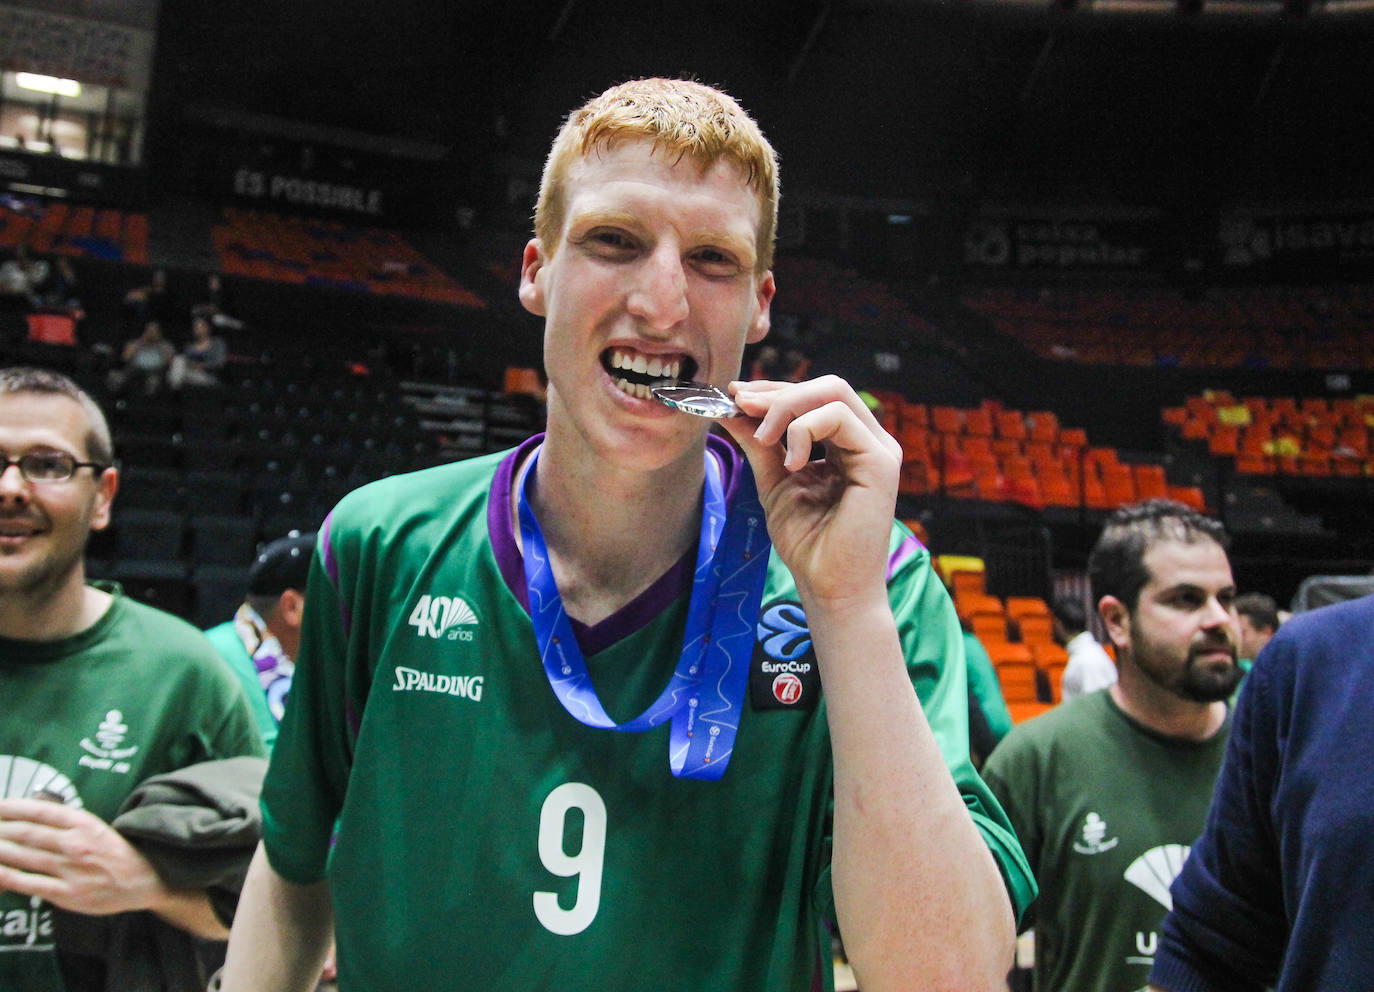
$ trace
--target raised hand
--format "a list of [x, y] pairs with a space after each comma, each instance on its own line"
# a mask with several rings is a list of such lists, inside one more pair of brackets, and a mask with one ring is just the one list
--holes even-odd
[[[773, 545], [792, 573], [804, 598], [814, 605], [835, 604], [884, 593], [889, 533], [895, 506], [902, 455], [900, 446], [882, 427], [848, 382], [833, 375], [798, 383], [734, 382], [729, 389], [747, 417], [719, 421], [742, 447], [753, 468]], [[814, 443], [823, 445], [825, 458], [808, 461]]]

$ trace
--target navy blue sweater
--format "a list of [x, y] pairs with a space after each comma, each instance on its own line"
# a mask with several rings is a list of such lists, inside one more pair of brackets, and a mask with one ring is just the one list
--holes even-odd
[[1226, 756], [1203, 834], [1172, 887], [1173, 909], [1165, 921], [1150, 983], [1173, 992], [1216, 992], [1274, 987], [1280, 992], [1330, 992], [1374, 988], [1374, 595], [1294, 616], [1261, 653], [1240, 694]]

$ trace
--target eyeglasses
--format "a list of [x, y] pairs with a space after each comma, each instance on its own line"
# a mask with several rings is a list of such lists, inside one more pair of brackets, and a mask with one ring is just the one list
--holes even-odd
[[52, 483], [69, 481], [79, 468], [91, 468], [98, 474], [111, 466], [99, 463], [79, 461], [69, 454], [55, 452], [51, 453], [28, 453], [15, 458], [0, 454], [4, 466], [0, 470], [0, 477], [7, 471], [11, 465], [17, 465], [22, 476], [27, 481], [33, 483]]

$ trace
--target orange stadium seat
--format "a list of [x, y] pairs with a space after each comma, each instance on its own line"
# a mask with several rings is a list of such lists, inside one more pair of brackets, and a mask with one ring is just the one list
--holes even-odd
[[1162, 465], [1140, 464], [1132, 467], [1138, 499], [1142, 500], [1167, 498], [1168, 492], [1168, 486], [1165, 469]]
[[963, 411], [963, 427], [966, 434], [990, 439], [994, 432], [993, 419], [989, 412], [986, 408], [974, 408]]
[[1026, 645], [1012, 643], [983, 641], [984, 646], [994, 666], [1005, 702], [1035, 702], [1039, 700], [1034, 656]]
[[935, 430], [947, 434], [961, 434], [963, 429], [963, 418], [962, 413], [958, 408], [945, 406], [935, 406], [930, 408], [931, 424]]

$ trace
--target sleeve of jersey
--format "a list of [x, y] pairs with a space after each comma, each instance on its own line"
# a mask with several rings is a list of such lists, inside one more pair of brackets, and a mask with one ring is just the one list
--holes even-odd
[[[1036, 728], [1030, 725], [1022, 725], [1014, 728], [994, 750], [982, 768], [982, 777], [1012, 828], [1033, 877], [1040, 863], [1042, 839], [1039, 813], [1044, 807], [1039, 794], [1044, 778], [1043, 768], [1053, 763], [1053, 756], [1048, 751], [1045, 742], [1036, 740]], [[1033, 903], [1019, 918], [1019, 929], [1023, 930], [1035, 924], [1035, 907]]]
[[1225, 757], [1204, 829], [1171, 888], [1172, 910], [1164, 920], [1158, 952], [1150, 975], [1151, 983], [1175, 992], [1268, 988], [1274, 982], [1287, 934], [1278, 848], [1269, 811], [1278, 764], [1276, 745], [1278, 732], [1271, 682], [1286, 644], [1273, 642], [1249, 675], [1239, 697]]
[[1018, 921], [1036, 894], [1035, 881], [1005, 813], [973, 767], [969, 754], [967, 684], [961, 626], [947, 592], [933, 569], [928, 551], [901, 525], [895, 523], [889, 553], [889, 595], [912, 682], [948, 768], [975, 823], [1000, 870]]
[[271, 866], [287, 881], [306, 885], [323, 879], [334, 825], [342, 805], [351, 755], [347, 685], [349, 601], [340, 591], [356, 573], [349, 558], [354, 549], [337, 510], [322, 525], [308, 580], [300, 643], [291, 687], [263, 790], [263, 843]]

